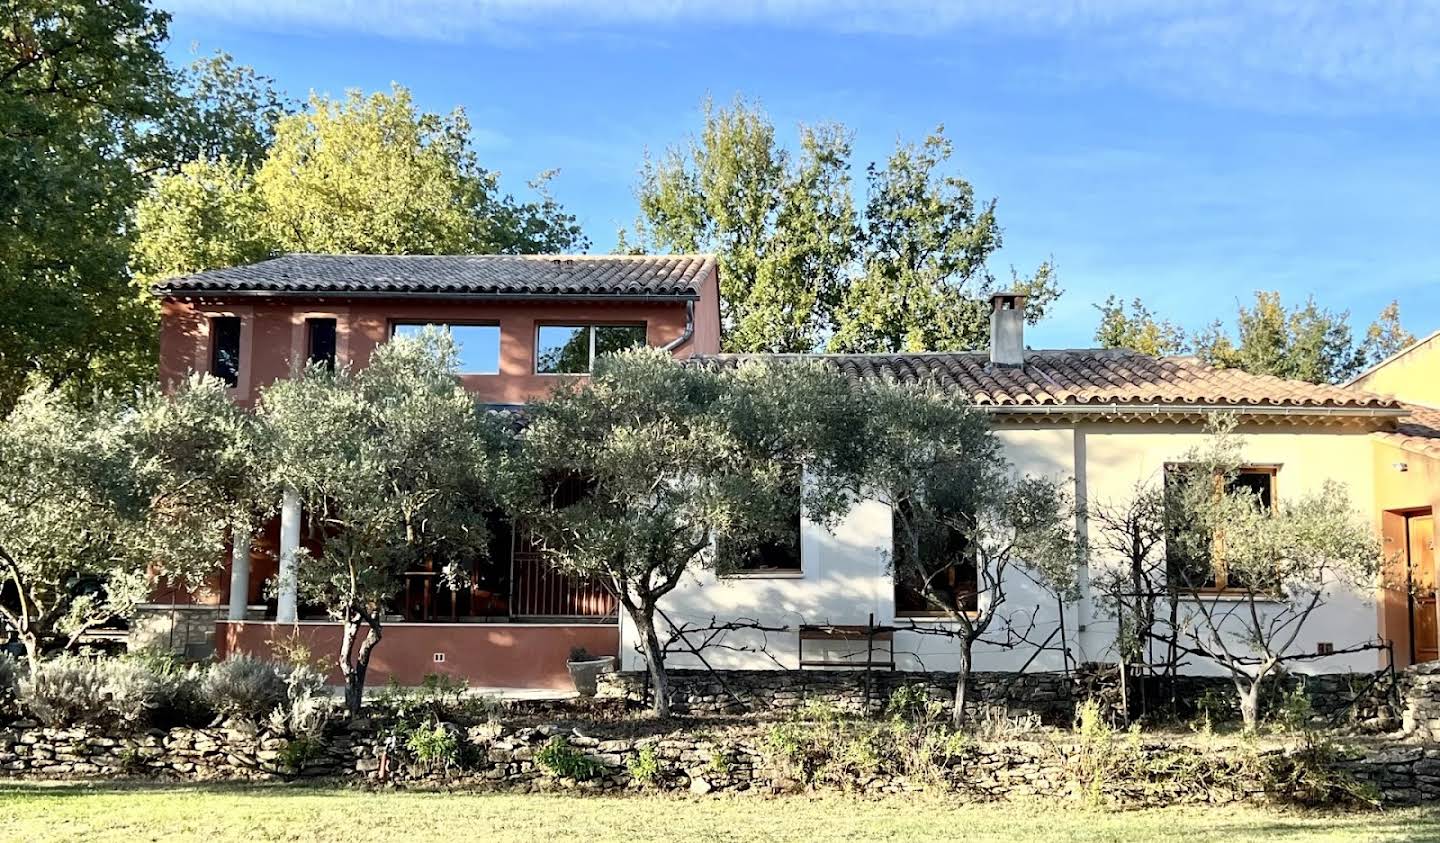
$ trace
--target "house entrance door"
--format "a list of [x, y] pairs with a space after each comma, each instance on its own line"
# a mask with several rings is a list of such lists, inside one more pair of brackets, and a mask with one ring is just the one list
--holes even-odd
[[1436, 578], [1435, 567], [1435, 535], [1433, 513], [1406, 516], [1406, 534], [1407, 570], [1410, 583], [1410, 610], [1412, 663], [1440, 660], [1440, 624], [1437, 620]]

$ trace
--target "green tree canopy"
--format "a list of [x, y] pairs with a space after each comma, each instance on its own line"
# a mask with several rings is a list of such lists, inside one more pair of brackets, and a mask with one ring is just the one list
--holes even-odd
[[132, 252], [132, 268], [138, 281], [149, 284], [173, 276], [257, 261], [273, 254], [278, 248], [268, 235], [262, 201], [244, 165], [222, 157], [214, 161], [198, 160], [183, 165], [177, 174], [158, 178], [149, 192], [139, 202], [134, 216], [139, 233]]
[[1355, 343], [1346, 312], [1337, 313], [1320, 307], [1311, 296], [1302, 306], [1291, 308], [1284, 305], [1278, 292], [1258, 291], [1252, 307], [1239, 306], [1234, 334], [1229, 334], [1218, 320], [1194, 340], [1200, 358], [1215, 365], [1261, 374], [1320, 383], [1339, 383], [1387, 355], [1386, 348], [1401, 347], [1413, 340], [1399, 325], [1398, 303], [1391, 302], [1367, 334], [1367, 342]]
[[126, 265], [129, 247], [126, 231], [129, 211], [144, 185], [132, 165], [142, 146], [144, 127], [162, 115], [168, 70], [160, 51], [169, 18], [140, 0], [94, 3], [57, 0], [18, 0], [6, 4], [0, 35], [0, 256], [0, 413], [9, 407], [30, 377], [83, 390], [136, 381], [154, 366], [152, 312], [128, 280]]
[[1101, 305], [1095, 306], [1101, 311], [1101, 320], [1095, 332], [1095, 340], [1102, 348], [1123, 348], [1158, 357], [1182, 353], [1189, 347], [1182, 327], [1160, 318], [1146, 307], [1137, 296], [1128, 307], [1122, 299], [1112, 295]]
[[[783, 147], [769, 118], [754, 104], [739, 98], [728, 108], [705, 103], [705, 124], [698, 138], [644, 163], [638, 190], [640, 243], [632, 245], [622, 232], [621, 249], [648, 248], [685, 252], [715, 251], [721, 260], [722, 313], [727, 351], [811, 351], [823, 345], [835, 351], [941, 350], [983, 347], [988, 337], [988, 295], [998, 286], [986, 263], [1002, 241], [992, 202], [977, 203], [969, 182], [944, 172], [954, 150], [940, 129], [918, 146], [901, 143], [885, 163], [867, 167], [868, 198], [862, 214], [855, 206], [851, 173], [852, 134], [840, 125], [800, 126], [798, 152]], [[1026, 280], [1013, 275], [1006, 285], [1031, 295], [1030, 321], [1039, 320], [1058, 291], [1048, 263]]]

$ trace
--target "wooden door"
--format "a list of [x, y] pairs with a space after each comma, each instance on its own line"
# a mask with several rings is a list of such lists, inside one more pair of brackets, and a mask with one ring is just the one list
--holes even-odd
[[1435, 536], [1433, 514], [1411, 516], [1407, 518], [1407, 543], [1409, 574], [1411, 583], [1412, 643], [1415, 662], [1440, 660], [1440, 625], [1437, 621], [1436, 579], [1435, 568]]

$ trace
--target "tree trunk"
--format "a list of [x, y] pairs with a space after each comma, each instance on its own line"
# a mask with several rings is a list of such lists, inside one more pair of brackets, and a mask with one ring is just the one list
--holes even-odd
[[[363, 704], [363, 695], [370, 657], [381, 638], [381, 630], [379, 624], [372, 620], [368, 620], [359, 613], [354, 613], [347, 619], [342, 632], [342, 641], [340, 657], [340, 667], [345, 679], [345, 693], [347, 709], [352, 718], [359, 715]], [[351, 657], [354, 639], [359, 631], [363, 620], [369, 625], [366, 635], [353, 659]]]
[[653, 691], [653, 700], [652, 711], [658, 717], [664, 718], [670, 716], [670, 704], [668, 675], [664, 666], [662, 648], [655, 630], [653, 616], [654, 606], [643, 606], [631, 612], [631, 616], [642, 639]]
[[31, 675], [33, 676], [41, 663], [41, 649], [39, 637], [31, 630], [21, 630], [18, 635], [25, 649]]
[[973, 663], [972, 654], [973, 642], [962, 638], [960, 653], [960, 668], [958, 672], [956, 685], [954, 707], [952, 714], [952, 722], [955, 727], [960, 728], [965, 722], [969, 681]]
[[1258, 729], [1259, 713], [1259, 702], [1260, 690], [1263, 677], [1258, 677], [1247, 683], [1240, 680], [1236, 680], [1236, 686], [1239, 697], [1240, 709], [1245, 732], [1253, 733]]

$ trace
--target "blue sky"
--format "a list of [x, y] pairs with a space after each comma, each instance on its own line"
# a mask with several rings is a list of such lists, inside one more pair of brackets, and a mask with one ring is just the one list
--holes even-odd
[[1259, 289], [1277, 289], [1293, 303], [1312, 293], [1323, 306], [1348, 311], [1359, 332], [1386, 301], [1399, 298], [1407, 328], [1422, 335], [1440, 326], [1440, 4], [1423, 2], [1167, 0], [868, 0], [370, 0], [159, 0], [173, 15], [171, 53], [178, 59], [222, 49], [274, 78], [292, 95], [407, 85], [427, 110], [467, 109], [480, 157], [516, 191], [539, 170], [561, 168], [553, 191], [582, 221], [597, 252], [611, 249], [617, 229], [634, 221], [633, 185], [643, 153], [680, 142], [698, 128], [702, 98], [756, 97], [788, 139], [798, 123], [842, 121], [856, 133], [857, 178], [900, 139], [917, 140], [941, 122], [956, 145], [955, 167], [984, 196], [997, 196], [1006, 245], [994, 262], [1000, 275], [1054, 258], [1065, 293], [1052, 316], [1026, 338], [1035, 347], [1089, 346], [1097, 317], [1094, 305], [1112, 293], [1135, 297], [1192, 330], [1224, 316]]

